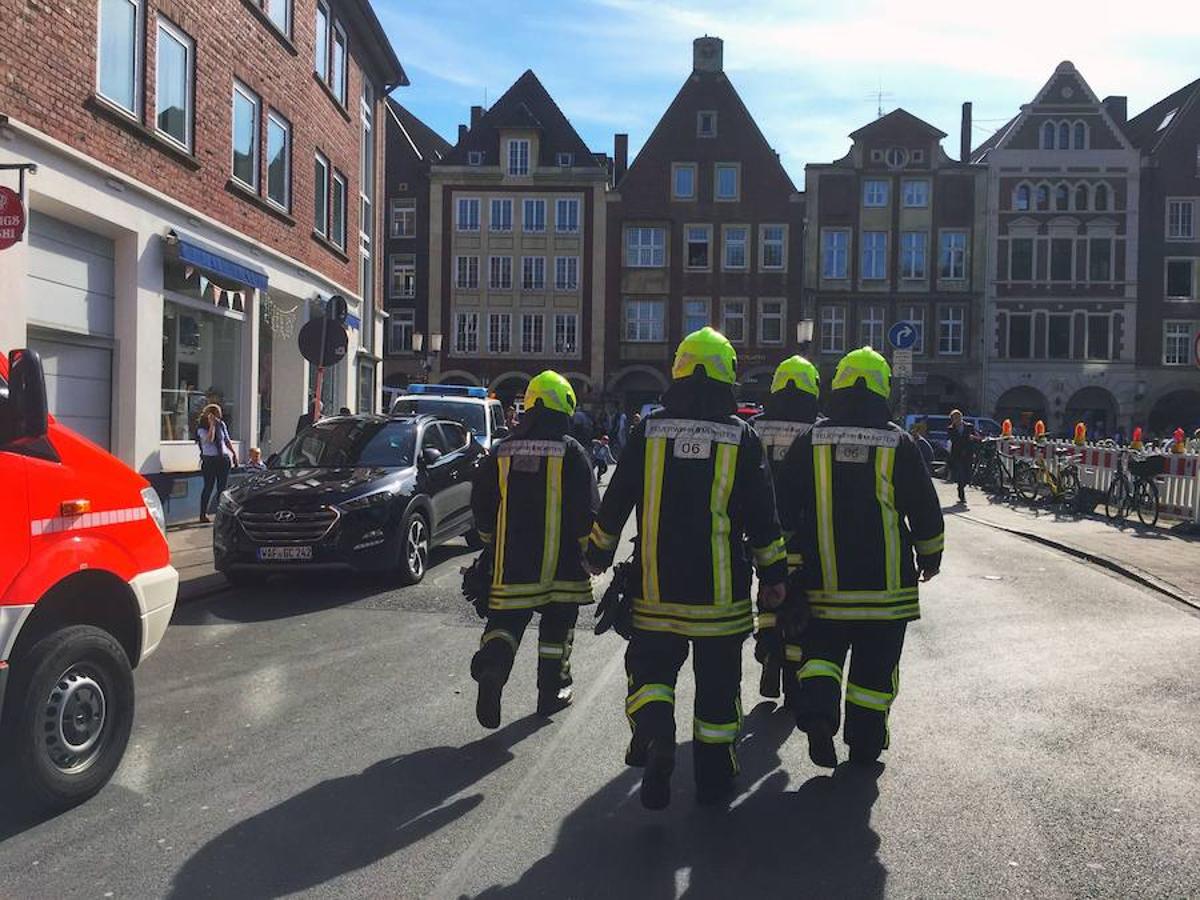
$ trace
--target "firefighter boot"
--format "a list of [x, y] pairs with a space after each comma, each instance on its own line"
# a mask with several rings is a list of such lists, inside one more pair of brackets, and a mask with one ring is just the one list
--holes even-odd
[[645, 767], [640, 792], [641, 803], [648, 810], [661, 810], [670, 805], [670, 782], [674, 767], [675, 744], [658, 737], [651, 740], [647, 748]]
[[837, 767], [838, 763], [833, 730], [828, 721], [817, 719], [808, 724], [805, 730], [808, 740], [808, 748], [810, 759], [817, 766], [833, 769]]
[[501, 719], [501, 700], [503, 688], [507, 678], [507, 671], [494, 664], [494, 661], [488, 658], [486, 646], [472, 658], [471, 675], [478, 684], [478, 691], [476, 705], [476, 717], [481, 726], [490, 729], [498, 729]]
[[539, 691], [536, 711], [539, 716], [547, 717], [570, 706], [573, 698], [573, 691], [569, 685], [556, 690]]
[[781, 669], [776, 658], [772, 655], [763, 660], [759, 688], [759, 692], [762, 697], [770, 699], [778, 699], [780, 695]]

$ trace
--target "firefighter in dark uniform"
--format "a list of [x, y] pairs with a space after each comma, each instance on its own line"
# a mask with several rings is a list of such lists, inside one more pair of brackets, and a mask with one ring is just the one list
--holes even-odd
[[802, 636], [803, 649], [794, 708], [799, 728], [807, 733], [811, 761], [826, 768], [838, 765], [834, 738], [839, 726], [843, 686], [845, 690], [845, 738], [851, 762], [872, 763], [889, 744], [888, 712], [899, 690], [899, 664], [907, 623], [919, 618], [918, 581], [927, 581], [939, 572], [943, 550], [943, 520], [939, 499], [912, 437], [889, 421], [890, 369], [884, 357], [867, 346], [846, 355], [839, 363], [825, 404], [827, 415], [793, 445], [779, 471], [777, 484], [782, 522], [795, 533], [791, 546], [804, 556], [803, 579], [812, 618]]
[[770, 609], [782, 601], [786, 576], [785, 550], [778, 526], [771, 481], [760, 443], [752, 428], [733, 415], [736, 354], [726, 337], [707, 327], [687, 336], [678, 348], [672, 371], [673, 384], [663, 397], [663, 408], [634, 427], [604, 498], [587, 550], [589, 569], [595, 574], [610, 566], [626, 519], [636, 506], [638, 527], [632, 607], [632, 634], [626, 656], [628, 690], [625, 710], [633, 731], [625, 762], [645, 768], [641, 788], [642, 804], [657, 810], [669, 804], [675, 749], [674, 685], [691, 648], [696, 682], [693, 728], [694, 766], [698, 801], [717, 804], [729, 798], [738, 766], [735, 748], [742, 721], [740, 694], [742, 646], [753, 625], [751, 598], [751, 554], [759, 573], [759, 603]]
[[[797, 438], [807, 433], [818, 416], [819, 387], [820, 377], [817, 367], [802, 356], [794, 355], [782, 361], [776, 368], [763, 414], [754, 420], [754, 426], [763, 444], [766, 457], [773, 472], [779, 468], [787, 452]], [[780, 697], [781, 681], [786, 701], [790, 701], [795, 685], [794, 675], [800, 660], [800, 645], [793, 643], [785, 647], [781, 634], [776, 629], [776, 613], [759, 609], [756, 620], [755, 655], [762, 666], [759, 688], [760, 695], [770, 698]], [[788, 559], [789, 570], [798, 567], [801, 561], [798, 553], [791, 552]], [[784, 532], [785, 544], [791, 536]]]
[[530, 381], [525, 396], [525, 412], [512, 434], [499, 443], [481, 464], [473, 482], [472, 506], [479, 533], [492, 560], [487, 620], [480, 648], [471, 662], [471, 676], [478, 682], [477, 717], [483, 727], [498, 728], [502, 693], [523, 634], [535, 611], [540, 613], [537, 678], [537, 713], [548, 716], [571, 702], [570, 656], [579, 606], [593, 602], [590, 578], [583, 566], [582, 553], [600, 500], [588, 454], [568, 433], [577, 402], [570, 383], [556, 372], [546, 370]]

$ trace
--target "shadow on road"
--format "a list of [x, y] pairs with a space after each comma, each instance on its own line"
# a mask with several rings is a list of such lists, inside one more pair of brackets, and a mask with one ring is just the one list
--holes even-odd
[[481, 792], [455, 797], [515, 758], [510, 749], [550, 722], [546, 719], [530, 715], [464, 747], [434, 747], [378, 762], [359, 774], [328, 780], [226, 830], [197, 851], [173, 877], [171, 898], [222, 897], [278, 897], [313, 888], [343, 874], [363, 868], [422, 839], [470, 812], [484, 800]]
[[551, 853], [532, 865], [514, 885], [492, 887], [478, 896], [488, 898], [573, 897], [706, 898], [800, 896], [875, 898], [883, 896], [887, 871], [877, 857], [879, 838], [870, 827], [871, 809], [879, 793], [876, 781], [883, 768], [841, 767], [834, 774], [812, 777], [790, 792], [788, 773], [781, 768], [779, 749], [794, 731], [793, 718], [786, 712], [773, 712], [773, 704], [761, 704], [745, 720], [745, 737], [739, 751], [742, 767], [741, 784], [749, 789], [727, 811], [698, 807], [691, 796], [690, 749], [681, 745], [671, 807], [664, 814], [644, 811], [637, 796], [641, 772], [627, 769], [565, 818]]

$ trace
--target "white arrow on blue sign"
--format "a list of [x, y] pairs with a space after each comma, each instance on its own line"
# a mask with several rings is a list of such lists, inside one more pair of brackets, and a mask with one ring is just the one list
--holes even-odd
[[917, 341], [918, 332], [911, 322], [905, 321], [898, 321], [890, 329], [888, 335], [889, 342], [894, 349], [903, 350], [912, 348]]

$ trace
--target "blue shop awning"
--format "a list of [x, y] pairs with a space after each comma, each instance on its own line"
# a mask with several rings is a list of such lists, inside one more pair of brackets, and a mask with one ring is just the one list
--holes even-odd
[[176, 249], [180, 260], [212, 274], [223, 277], [260, 290], [266, 290], [268, 286], [268, 278], [264, 269], [233, 259], [188, 235], [173, 230], [168, 233], [168, 240]]

